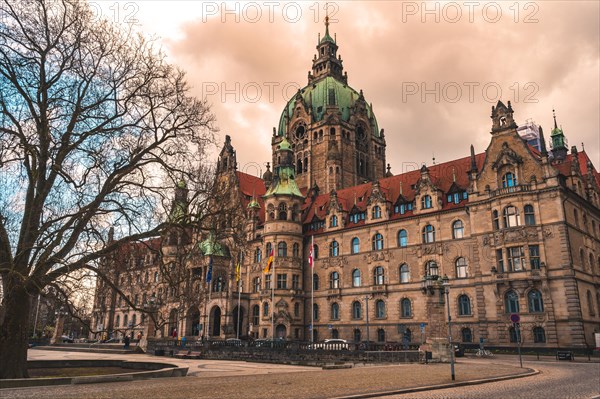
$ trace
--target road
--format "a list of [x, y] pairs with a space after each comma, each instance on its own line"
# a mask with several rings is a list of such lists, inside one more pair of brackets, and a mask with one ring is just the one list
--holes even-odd
[[[502, 399], [509, 398], [513, 399], [540, 398], [550, 399], [575, 398], [600, 398], [600, 363], [589, 363], [557, 362], [553, 360], [546, 361], [527, 361], [523, 366], [539, 370], [540, 374], [528, 377], [504, 381], [454, 388], [399, 395], [384, 396], [388, 399], [423, 399], [427, 398], [435, 399], [440, 398], [449, 399], [454, 398], [467, 399], [471, 398]], [[469, 360], [469, 362], [512, 364], [518, 363], [517, 358], [496, 359]]]

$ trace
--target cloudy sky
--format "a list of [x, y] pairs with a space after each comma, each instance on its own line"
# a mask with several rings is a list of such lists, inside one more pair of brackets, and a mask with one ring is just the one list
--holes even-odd
[[[446, 161], [467, 155], [471, 142], [478, 152], [485, 150], [489, 140], [491, 106], [499, 99], [512, 102], [518, 125], [530, 119], [543, 127], [548, 137], [552, 124], [552, 108], [556, 109], [558, 122], [563, 128], [571, 146], [584, 144], [596, 167], [600, 167], [600, 3], [596, 1], [463, 2], [337, 1], [327, 5], [332, 22], [329, 31], [336, 36], [350, 86], [365, 93], [387, 137], [387, 159], [395, 173], [411, 169], [417, 164]], [[241, 169], [253, 174], [270, 158], [270, 137], [287, 100], [306, 83], [319, 33], [323, 34], [326, 2], [248, 2], [140, 1], [124, 3], [99, 3], [104, 12], [122, 20], [134, 19], [143, 31], [159, 38], [171, 61], [186, 70], [195, 95], [209, 99], [217, 116], [221, 139], [227, 134], [231, 135]]]

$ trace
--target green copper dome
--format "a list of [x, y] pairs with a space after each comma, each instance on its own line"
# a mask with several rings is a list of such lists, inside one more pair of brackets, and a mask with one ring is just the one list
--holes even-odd
[[[313, 123], [324, 119], [325, 110], [331, 98], [340, 111], [342, 120], [346, 122], [349, 121], [351, 114], [351, 109], [360, 96], [358, 92], [347, 85], [330, 76], [324, 78], [301, 89], [300, 93], [305, 103], [312, 108]], [[288, 120], [292, 117], [296, 102], [296, 96], [294, 96], [286, 105], [280, 118], [278, 133], [279, 136], [285, 136], [287, 132], [286, 123], [286, 115]], [[379, 138], [380, 134], [377, 122], [370, 105], [366, 103], [367, 116], [371, 119], [371, 128], [375, 136]], [[329, 96], [333, 93], [333, 99]]]

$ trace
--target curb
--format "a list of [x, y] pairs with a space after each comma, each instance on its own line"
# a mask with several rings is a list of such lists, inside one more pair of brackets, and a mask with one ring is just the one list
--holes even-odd
[[504, 376], [459, 382], [417, 387], [411, 388], [407, 388], [390, 391], [374, 392], [370, 393], [342, 396], [331, 398], [332, 399], [353, 399], [372, 398], [377, 397], [411, 393], [451, 388], [474, 385], [478, 385], [486, 383], [508, 380], [527, 377], [539, 374], [539, 370], [531, 368], [527, 368], [525, 373], [508, 375]]

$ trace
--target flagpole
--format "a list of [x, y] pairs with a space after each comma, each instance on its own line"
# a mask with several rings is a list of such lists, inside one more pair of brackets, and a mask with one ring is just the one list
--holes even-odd
[[310, 251], [311, 261], [310, 268], [311, 266], [311, 282], [310, 280], [311, 288], [311, 307], [310, 311], [311, 317], [311, 327], [310, 331], [311, 339], [311, 343], [314, 343], [314, 234], [311, 238], [311, 247]]
[[275, 260], [274, 262], [275, 257], [273, 255], [272, 273], [272, 277], [271, 286], [272, 284], [271, 313], [272, 332], [272, 336], [273, 342], [275, 338], [274, 317], [274, 297], [275, 277]]
[[241, 292], [241, 288], [242, 284], [241, 277], [241, 262], [240, 260], [241, 256], [239, 256], [238, 259], [238, 268], [236, 268], [236, 276], [238, 279], [238, 314], [237, 319], [236, 334], [236, 338], [239, 339], [240, 327], [241, 323], [240, 322], [240, 312]]
[[[211, 299], [212, 287], [212, 267], [213, 265], [212, 254], [209, 258], [209, 265], [207, 275], [207, 282], [209, 286], [209, 291], [207, 304], [208, 306], [208, 301], [209, 303]], [[207, 342], [210, 337], [210, 308], [208, 308], [207, 317], [207, 322], [205, 334], [205, 335], [207, 339]]]

